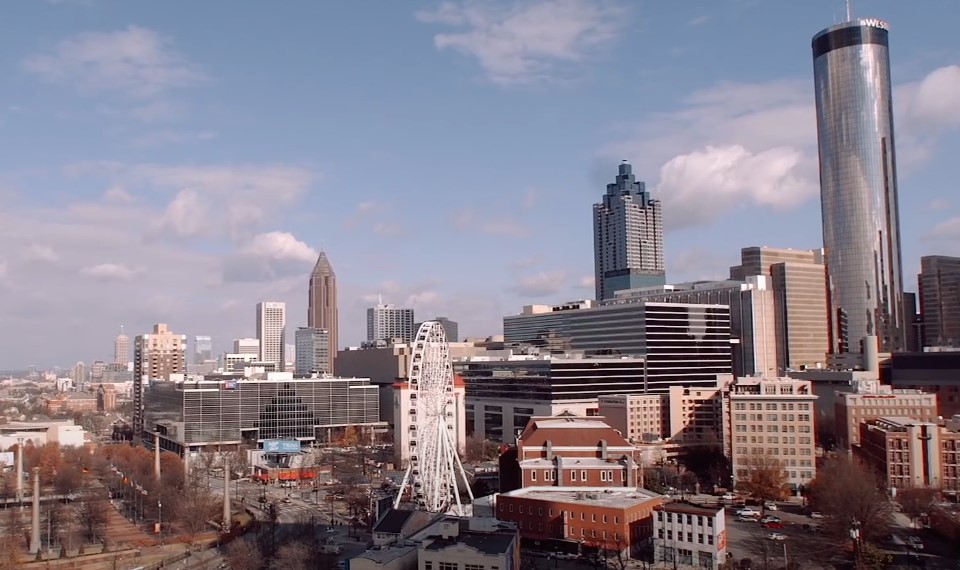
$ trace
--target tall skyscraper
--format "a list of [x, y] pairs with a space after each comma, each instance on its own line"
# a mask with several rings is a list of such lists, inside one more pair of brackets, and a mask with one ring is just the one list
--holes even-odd
[[123, 327], [121, 324], [120, 333], [115, 337], [114, 346], [114, 364], [127, 366], [129, 360], [130, 342], [128, 336], [124, 334]]
[[922, 319], [923, 345], [931, 347], [960, 347], [960, 258], [944, 256], [923, 256], [921, 260], [921, 272], [918, 277], [918, 284], [920, 292], [920, 310]]
[[612, 298], [616, 291], [644, 287], [662, 286], [666, 283], [663, 255], [663, 226], [660, 201], [650, 198], [643, 182], [636, 181], [630, 164], [625, 161], [620, 164], [616, 181], [608, 185], [602, 202], [593, 205], [595, 257], [595, 284], [597, 301]]
[[256, 327], [260, 353], [258, 358], [262, 362], [271, 362], [277, 364], [277, 370], [284, 370], [285, 364], [285, 302], [262, 302], [257, 304], [256, 315]]
[[145, 427], [144, 422], [144, 392], [146, 385], [155, 380], [161, 381], [170, 379], [171, 374], [184, 374], [186, 370], [186, 336], [172, 333], [164, 323], [154, 325], [152, 333], [138, 335], [134, 340], [133, 421], [133, 429], [135, 437], [141, 437]]
[[208, 336], [199, 335], [194, 337], [194, 344], [193, 363], [196, 365], [204, 364], [212, 359], [212, 338]]
[[405, 342], [411, 341], [416, 333], [414, 329], [414, 310], [407, 308], [400, 308], [384, 303], [380, 297], [377, 306], [367, 309], [367, 339], [369, 342], [398, 338]]
[[299, 327], [295, 333], [295, 372], [298, 374], [331, 373], [328, 330], [309, 327]]
[[331, 374], [335, 367], [335, 358], [338, 348], [338, 312], [336, 276], [325, 252], [321, 251], [309, 280], [308, 310], [307, 327], [327, 330], [328, 350], [330, 357], [330, 370]]
[[854, 19], [825, 29], [815, 35], [812, 42], [820, 167], [821, 202], [828, 291], [828, 299], [832, 353], [864, 353], [861, 340], [875, 335], [880, 352], [901, 351], [905, 345], [897, 182], [887, 24], [879, 19]]

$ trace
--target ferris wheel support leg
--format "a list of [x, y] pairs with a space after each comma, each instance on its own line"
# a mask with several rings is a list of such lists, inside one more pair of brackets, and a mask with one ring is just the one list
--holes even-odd
[[458, 472], [464, 482], [471, 504], [474, 500], [474, 497], [472, 493], [472, 489], [470, 488], [469, 481], [461, 460], [458, 453], [454, 453], [453, 456], [455, 460], [457, 469], [454, 473], [454, 478]]
[[455, 513], [459, 516], [464, 515], [459, 493], [459, 487], [455, 462], [459, 460], [454, 448], [451, 445], [449, 430], [444, 423], [443, 428], [444, 432], [443, 445], [445, 453], [444, 457], [450, 479], [450, 491], [456, 503]]
[[[436, 452], [434, 460], [434, 476], [439, 476], [442, 472], [444, 446], [444, 442], [443, 438], [446, 427], [443, 422], [437, 422], [438, 427], [436, 435], [437, 439]], [[441, 511], [445, 509], [448, 504], [449, 499], [445, 497], [440, 497], [441, 493], [447, 491], [440, 485], [434, 484], [432, 487], [432, 495], [431, 500], [433, 505], [439, 506]]]
[[[395, 509], [399, 508], [399, 506], [402, 500], [404, 492], [406, 491], [407, 487], [410, 482], [410, 477], [412, 469], [412, 464], [408, 465], [401, 483], [397, 497], [395, 499], [393, 507]], [[412, 494], [412, 488], [411, 490], [411, 496]]]

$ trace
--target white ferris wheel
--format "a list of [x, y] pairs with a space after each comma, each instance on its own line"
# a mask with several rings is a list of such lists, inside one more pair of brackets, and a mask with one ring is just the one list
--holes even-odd
[[413, 344], [413, 351], [408, 375], [409, 403], [408, 409], [399, 411], [409, 417], [409, 463], [394, 506], [398, 507], [405, 493], [409, 490], [410, 500], [421, 510], [440, 513], [451, 511], [460, 516], [467, 514], [460, 499], [460, 489], [466, 490], [472, 502], [472, 493], [458, 453], [456, 442], [457, 422], [452, 368], [449, 357], [448, 346], [442, 325], [435, 321], [427, 321], [420, 326]]

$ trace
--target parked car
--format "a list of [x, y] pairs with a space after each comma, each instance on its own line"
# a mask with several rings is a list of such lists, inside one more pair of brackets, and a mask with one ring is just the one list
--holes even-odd
[[739, 522], [756, 522], [757, 520], [756, 518], [747, 516], [737, 516], [735, 520]]
[[814, 519], [823, 519], [824, 515], [819, 512], [815, 511], [810, 513], [810, 517]]
[[749, 517], [758, 517], [762, 514], [759, 511], [750, 507], [746, 507], [737, 511], [736, 515], [740, 516]]
[[768, 501], [764, 503], [764, 508], [767, 510], [777, 511], [778, 507], [776, 503], [771, 501]]
[[782, 541], [786, 540], [786, 536], [780, 533], [774, 532], [775, 533], [770, 533], [767, 538], [771, 540], [778, 541]]
[[779, 521], [769, 521], [761, 524], [763, 527], [769, 529], [782, 529], [784, 525]]
[[923, 550], [924, 546], [922, 541], [919, 537], [915, 536], [911, 536], [907, 538], [907, 543], [909, 547], [915, 550]]
[[761, 524], [762, 523], [775, 522], [782, 522], [780, 518], [776, 516], [771, 515], [767, 515], [760, 519]]
[[723, 494], [721, 498], [722, 498], [723, 501], [732, 501], [736, 500], [736, 496], [732, 493], [727, 493]]

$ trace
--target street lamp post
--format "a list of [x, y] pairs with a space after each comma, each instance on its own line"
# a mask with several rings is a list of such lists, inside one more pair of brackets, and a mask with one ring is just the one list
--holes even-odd
[[161, 547], [163, 544], [162, 519], [162, 503], [159, 498], [157, 502], [158, 510], [158, 531], [160, 543]]

